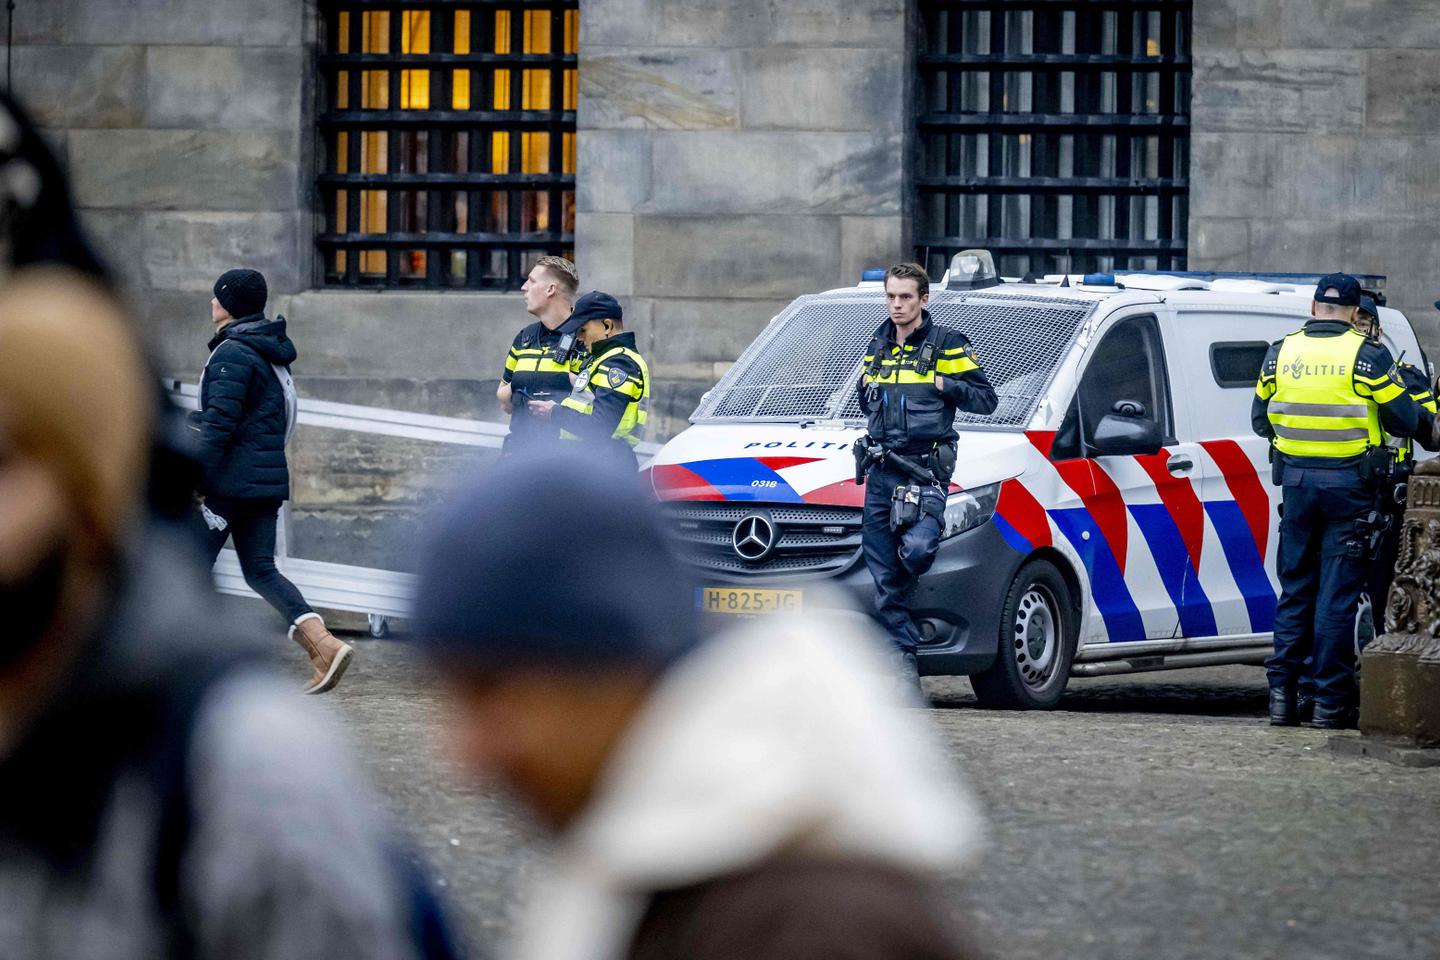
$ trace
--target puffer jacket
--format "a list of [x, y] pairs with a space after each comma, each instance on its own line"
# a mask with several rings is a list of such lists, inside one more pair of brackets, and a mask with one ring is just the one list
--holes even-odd
[[286, 499], [289, 495], [288, 468], [285, 450], [287, 415], [284, 391], [271, 365], [288, 366], [298, 357], [295, 346], [287, 336], [285, 319], [267, 320], [262, 314], [231, 322], [208, 343], [212, 353], [206, 365], [201, 385], [198, 452], [204, 471], [201, 493], [214, 497], [254, 499]]

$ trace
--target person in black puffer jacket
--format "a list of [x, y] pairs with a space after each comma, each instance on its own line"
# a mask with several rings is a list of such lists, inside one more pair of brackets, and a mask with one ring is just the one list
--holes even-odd
[[246, 583], [288, 620], [290, 636], [307, 651], [313, 671], [306, 693], [323, 693], [337, 684], [354, 651], [333, 636], [294, 585], [277, 570], [274, 560], [278, 511], [290, 492], [285, 446], [294, 419], [294, 395], [288, 368], [298, 356], [283, 318], [267, 319], [264, 314], [268, 290], [263, 276], [258, 271], [239, 269], [226, 272], [215, 283], [211, 311], [216, 333], [209, 343], [211, 353], [201, 380], [198, 451], [203, 470], [202, 503], [194, 521], [212, 565], [227, 539], [233, 536]]

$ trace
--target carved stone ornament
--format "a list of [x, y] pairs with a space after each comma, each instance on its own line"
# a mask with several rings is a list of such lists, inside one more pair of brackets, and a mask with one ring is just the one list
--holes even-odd
[[1394, 578], [1385, 609], [1385, 633], [1365, 647], [1362, 655], [1360, 728], [1364, 734], [1401, 737], [1419, 746], [1440, 746], [1440, 458], [1420, 463], [1410, 481]]

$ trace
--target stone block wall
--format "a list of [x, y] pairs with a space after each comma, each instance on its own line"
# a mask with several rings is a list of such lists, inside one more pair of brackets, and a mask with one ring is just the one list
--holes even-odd
[[1433, 227], [1440, 210], [1440, 8], [1429, 0], [1196, 0], [1194, 7], [1194, 79], [1191, 178], [1190, 263], [1192, 269], [1367, 272], [1388, 275], [1387, 297], [1412, 320], [1430, 357], [1440, 361], [1440, 315], [1432, 305], [1440, 294], [1440, 235]]
[[604, 289], [621, 297], [662, 384], [655, 401], [665, 431], [675, 431], [698, 399], [779, 308], [798, 294], [856, 283], [864, 267], [889, 265], [908, 250], [908, 165], [910, 24], [907, 0], [736, 0], [721, 4], [700, 0], [586, 0], [581, 4], [577, 251], [584, 286]]

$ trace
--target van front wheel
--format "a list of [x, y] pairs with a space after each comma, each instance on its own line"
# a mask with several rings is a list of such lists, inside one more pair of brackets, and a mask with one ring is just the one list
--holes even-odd
[[1017, 574], [1006, 597], [996, 659], [989, 669], [969, 678], [980, 705], [994, 709], [1051, 709], [1057, 704], [1067, 684], [1075, 650], [1077, 633], [1069, 589], [1059, 572], [1050, 562], [1036, 559], [1023, 566]]

